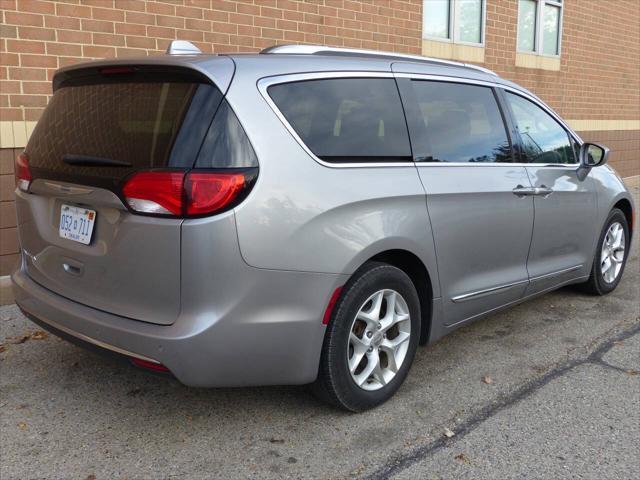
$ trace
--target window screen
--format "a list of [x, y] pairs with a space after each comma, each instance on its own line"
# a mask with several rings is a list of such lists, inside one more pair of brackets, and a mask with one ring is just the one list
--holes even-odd
[[415, 131], [423, 133], [424, 138], [415, 139], [422, 151], [416, 153], [423, 161], [444, 162], [512, 162], [511, 149], [502, 117], [492, 90], [487, 87], [441, 82], [413, 80], [412, 84], [424, 125], [419, 126]]
[[536, 39], [537, 5], [536, 0], [520, 0], [519, 3], [518, 26], [518, 50], [525, 52], [534, 52], [535, 50]]
[[449, 28], [450, 24], [450, 0], [432, 0], [427, 2], [425, 0], [423, 7], [423, 32], [427, 37], [431, 37], [448, 39], [450, 36]]
[[451, 40], [457, 42], [476, 44], [483, 44], [483, 31], [485, 26], [484, 5], [484, 0], [423, 0], [423, 25], [422, 30], [424, 39]]
[[411, 152], [405, 119], [395, 81], [387, 78], [350, 78], [346, 79], [323, 79], [280, 84], [269, 87], [268, 93], [292, 127], [307, 146], [318, 157], [329, 162], [379, 162], [412, 161]]
[[560, 47], [563, 4], [562, 0], [518, 0], [518, 7], [517, 44], [518, 51], [553, 56], [560, 55]]
[[483, 21], [482, 12], [483, 8], [481, 0], [459, 0], [455, 27], [456, 31], [457, 39], [462, 42], [475, 43], [482, 43], [482, 27]]

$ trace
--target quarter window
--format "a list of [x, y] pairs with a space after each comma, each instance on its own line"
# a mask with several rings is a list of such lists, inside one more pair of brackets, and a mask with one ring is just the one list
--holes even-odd
[[299, 137], [317, 157], [330, 162], [388, 162], [411, 161], [412, 157], [406, 124], [398, 91], [394, 80], [390, 78], [343, 78], [339, 79], [320, 79], [274, 85], [268, 88], [268, 93]]
[[428, 81], [414, 80], [412, 82], [423, 124], [415, 132], [424, 132], [423, 136], [418, 133], [414, 143], [417, 159], [421, 161], [442, 162], [512, 162], [511, 149], [502, 117], [495, 97], [491, 88], [481, 86]]
[[485, 20], [485, 0], [423, 0], [423, 37], [429, 39], [452, 41], [460, 43], [483, 44]]
[[518, 25], [518, 50], [527, 53], [535, 53], [547, 55], [556, 56], [560, 54], [560, 47], [562, 16], [562, 0], [519, 0]]
[[570, 137], [565, 129], [545, 111], [538, 106], [523, 97], [507, 92], [506, 96], [514, 118], [515, 123], [521, 139], [524, 157], [526, 162], [531, 163], [556, 164], [567, 164], [576, 163]]
[[225, 98], [220, 105], [207, 133], [196, 162], [196, 168], [229, 168], [258, 167], [258, 162], [255, 153], [237, 117]]

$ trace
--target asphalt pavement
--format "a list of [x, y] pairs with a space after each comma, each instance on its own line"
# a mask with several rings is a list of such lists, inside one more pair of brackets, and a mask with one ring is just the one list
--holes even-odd
[[640, 268], [636, 238], [622, 282], [613, 294], [603, 297], [591, 297], [571, 288], [562, 289], [467, 326], [431, 346], [420, 348], [406, 383], [392, 400], [377, 409], [360, 414], [341, 413], [315, 400], [304, 387], [284, 387], [227, 389], [193, 389], [85, 351], [45, 333], [22, 316], [15, 305], [0, 307], [0, 476], [3, 480], [35, 478], [55, 479], [240, 478], [412, 478], [475, 479], [545, 478], [636, 479], [640, 468]]

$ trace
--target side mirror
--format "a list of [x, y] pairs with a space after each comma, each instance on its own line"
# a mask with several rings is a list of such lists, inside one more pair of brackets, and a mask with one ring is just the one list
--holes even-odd
[[603, 165], [607, 162], [609, 154], [609, 150], [607, 147], [593, 143], [584, 143], [580, 150], [580, 165], [586, 168], [591, 168]]

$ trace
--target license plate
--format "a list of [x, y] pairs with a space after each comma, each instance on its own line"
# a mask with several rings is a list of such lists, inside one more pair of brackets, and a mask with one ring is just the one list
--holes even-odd
[[90, 243], [96, 216], [96, 212], [92, 210], [63, 204], [61, 208], [61, 212], [59, 230], [60, 237], [72, 240], [86, 245]]

